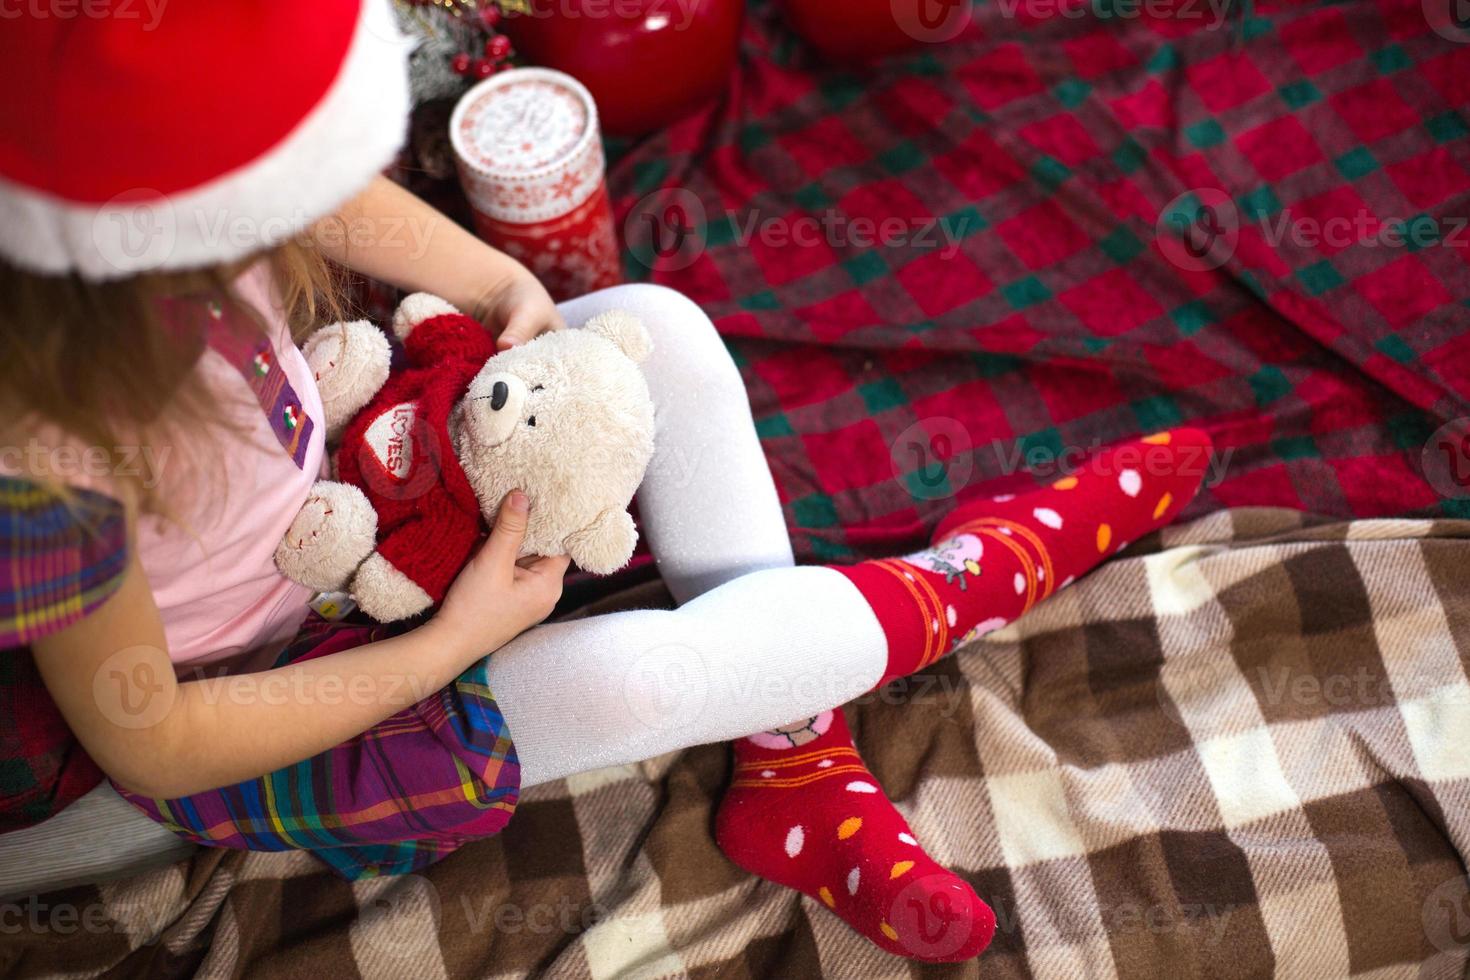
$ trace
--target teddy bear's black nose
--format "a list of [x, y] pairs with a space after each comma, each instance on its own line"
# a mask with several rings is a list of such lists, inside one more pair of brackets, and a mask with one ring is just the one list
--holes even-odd
[[495, 382], [492, 388], [491, 401], [491, 406], [492, 410], [498, 411], [506, 405], [509, 395], [509, 388], [506, 382]]

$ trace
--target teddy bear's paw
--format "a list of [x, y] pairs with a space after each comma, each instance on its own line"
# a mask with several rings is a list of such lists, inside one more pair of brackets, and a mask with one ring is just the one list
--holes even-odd
[[579, 568], [592, 574], [603, 575], [611, 574], [625, 566], [631, 558], [637, 542], [637, 532], [632, 517], [624, 510], [609, 510], [601, 513], [592, 524], [568, 536], [564, 542], [568, 554]]
[[642, 363], [651, 355], [653, 348], [652, 338], [647, 329], [635, 315], [621, 310], [611, 310], [597, 315], [587, 322], [583, 328], [610, 341], [624, 354], [636, 363]]
[[395, 335], [401, 340], [405, 340], [418, 325], [439, 316], [454, 314], [459, 314], [459, 310], [447, 301], [433, 294], [422, 292], [411, 295], [402, 300], [393, 317], [393, 327]]
[[328, 437], [333, 439], [387, 382], [393, 354], [386, 334], [366, 321], [354, 321], [329, 325], [315, 332], [303, 346], [302, 351], [312, 371], [322, 398]]
[[374, 551], [377, 527], [376, 513], [361, 490], [348, 484], [320, 481], [316, 485], [275, 551], [275, 562], [282, 574], [293, 581], [319, 591], [342, 590], [365, 558]]
[[353, 580], [350, 590], [360, 609], [371, 618], [382, 623], [389, 623], [413, 617], [428, 610], [433, 604], [432, 598], [420, 587], [380, 554], [374, 553], [362, 564]]

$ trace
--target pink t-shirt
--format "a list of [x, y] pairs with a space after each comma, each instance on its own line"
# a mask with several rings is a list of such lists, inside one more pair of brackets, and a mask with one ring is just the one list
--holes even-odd
[[257, 309], [271, 330], [255, 350], [208, 349], [198, 366], [234, 427], [217, 436], [233, 440], [230, 444], [204, 448], [198, 485], [210, 488], [209, 499], [185, 502], [188, 517], [178, 522], [146, 517], [137, 529], [140, 558], [164, 623], [171, 659], [180, 666], [215, 663], [254, 653], [240, 666], [263, 667], [304, 621], [313, 592], [282, 577], [274, 564], [273, 553], [323, 470], [325, 429], [321, 399], [312, 373], [293, 340], [263, 264], [237, 281], [238, 295]]
[[[293, 341], [263, 262], [250, 270], [235, 284], [239, 297], [256, 309], [268, 327], [268, 335], [242, 339], [218, 329], [197, 365], [229, 428], [201, 430], [201, 438], [190, 442], [187, 429], [170, 444], [124, 455], [124, 464], [157, 486], [171, 518], [143, 517], [136, 531], [139, 557], [162, 618], [172, 661], [180, 667], [227, 663], [233, 669], [262, 669], [291, 638], [306, 617], [313, 592], [284, 578], [275, 567], [273, 553], [323, 469], [325, 432], [320, 394], [304, 357]], [[70, 484], [108, 493], [109, 475], [63, 469], [56, 474]]]

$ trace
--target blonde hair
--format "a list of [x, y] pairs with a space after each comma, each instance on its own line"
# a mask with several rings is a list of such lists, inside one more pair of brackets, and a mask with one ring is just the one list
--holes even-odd
[[[177, 419], [188, 419], [190, 428], [229, 427], [215, 397], [194, 368], [205, 347], [205, 322], [194, 329], [164, 322], [160, 307], [168, 300], [196, 298], [216, 302], [245, 315], [224, 318], [245, 330], [266, 332], [266, 325], [254, 308], [235, 294], [234, 281], [258, 260], [267, 262], [294, 337], [300, 339], [320, 322], [342, 318], [344, 304], [340, 271], [311, 245], [291, 242], [245, 261], [196, 271], [147, 274], [110, 282], [90, 282], [75, 276], [40, 276], [0, 263], [0, 421], [0, 444], [50, 430], [113, 461], [111, 481], [139, 513], [165, 513], [156, 489], [127, 473], [120, 458], [126, 450], [167, 441]], [[23, 473], [46, 484], [58, 484], [54, 473]]]

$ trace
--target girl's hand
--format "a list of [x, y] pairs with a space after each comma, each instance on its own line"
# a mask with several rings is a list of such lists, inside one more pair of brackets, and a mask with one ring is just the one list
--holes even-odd
[[416, 230], [415, 249], [405, 249], [389, 240], [358, 242], [334, 229], [334, 234], [313, 236], [329, 258], [366, 277], [383, 280], [407, 292], [431, 292], [480, 319], [497, 337], [501, 349], [523, 344], [542, 333], [566, 327], [545, 288], [523, 264], [487, 244], [389, 179], [381, 176], [329, 220], [341, 220], [348, 228], [359, 227]]
[[528, 525], [529, 503], [524, 493], [515, 490], [502, 501], [491, 535], [456, 578], [437, 614], [422, 629], [431, 629], [453, 649], [463, 652], [467, 663], [489, 654], [549, 615], [562, 594], [563, 580], [571, 560], [565, 556], [517, 559]]
[[542, 284], [521, 264], [513, 263], [502, 280], [486, 292], [476, 307], [475, 313], [497, 336], [497, 345], [502, 350], [523, 344], [546, 332], [565, 329], [566, 325], [549, 294]]

